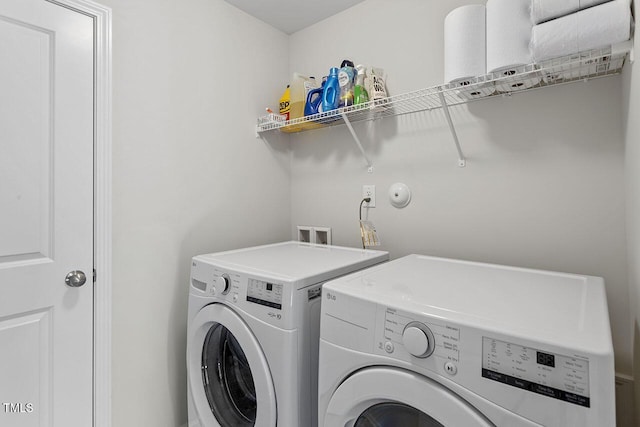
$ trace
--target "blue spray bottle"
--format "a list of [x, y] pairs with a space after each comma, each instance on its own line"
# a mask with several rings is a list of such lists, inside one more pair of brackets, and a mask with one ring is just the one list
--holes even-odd
[[338, 77], [338, 68], [332, 67], [326, 82], [324, 86], [322, 97], [322, 111], [325, 112], [338, 108], [340, 101], [340, 89]]

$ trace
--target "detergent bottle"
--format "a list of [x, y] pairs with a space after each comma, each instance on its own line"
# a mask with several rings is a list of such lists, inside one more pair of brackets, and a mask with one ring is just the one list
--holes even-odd
[[290, 85], [287, 85], [287, 87], [285, 91], [279, 101], [279, 114], [285, 116], [285, 120], [289, 120], [290, 116]]
[[340, 103], [340, 88], [338, 78], [338, 68], [332, 67], [324, 87], [322, 95], [322, 100], [321, 104], [323, 112], [327, 112], [338, 108]]
[[290, 119], [296, 119], [304, 116], [304, 107], [307, 97], [308, 92], [313, 89], [318, 88], [314, 77], [306, 77], [299, 73], [294, 73], [291, 83], [291, 104]]
[[366, 71], [365, 66], [361, 65], [356, 66], [357, 73], [356, 82], [354, 88], [354, 105], [364, 104], [369, 101], [369, 96], [367, 91], [365, 87], [365, 79]]
[[304, 109], [304, 115], [307, 116], [319, 113], [321, 110], [322, 100], [325, 81], [323, 81], [320, 88], [313, 89], [308, 92], [306, 101]]
[[340, 88], [340, 107], [343, 107], [353, 105], [354, 97], [355, 70], [353, 62], [349, 60], [343, 60], [338, 77]]
[[[290, 86], [290, 106], [289, 121], [305, 117], [305, 106], [309, 91], [317, 89], [317, 85], [314, 77], [308, 77], [304, 76], [299, 73], [294, 73]], [[299, 132], [308, 129], [314, 129], [322, 126], [321, 124], [314, 122], [298, 121], [298, 123], [290, 124], [280, 129], [286, 133], [294, 132]]]

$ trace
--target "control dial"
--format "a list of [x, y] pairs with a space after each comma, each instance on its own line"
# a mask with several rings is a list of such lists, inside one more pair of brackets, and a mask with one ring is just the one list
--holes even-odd
[[228, 275], [226, 274], [222, 274], [215, 279], [216, 285], [217, 288], [220, 289], [222, 294], [226, 294], [229, 292], [230, 288], [230, 279]]
[[413, 321], [406, 325], [403, 331], [402, 338], [403, 344], [409, 353], [418, 358], [427, 358], [432, 354], [435, 348], [435, 343], [433, 334], [429, 328], [424, 324], [419, 322]]

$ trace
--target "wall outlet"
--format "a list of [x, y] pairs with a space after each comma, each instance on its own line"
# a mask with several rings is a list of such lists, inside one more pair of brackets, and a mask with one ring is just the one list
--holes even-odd
[[332, 245], [332, 236], [330, 227], [302, 226], [297, 226], [298, 236], [298, 241], [303, 242], [324, 245]]
[[303, 226], [298, 226], [297, 228], [298, 232], [298, 236], [297, 240], [301, 242], [312, 243], [312, 237], [315, 237], [312, 232], [313, 232], [313, 227]]
[[362, 198], [367, 198], [368, 196], [371, 200], [371, 201], [367, 203], [368, 202], [363, 203], [363, 207], [374, 208], [375, 208], [376, 204], [375, 189], [375, 185], [363, 185], [362, 188]]
[[331, 245], [331, 228], [325, 227], [316, 227], [314, 228], [315, 234], [315, 243], [318, 244], [327, 245]]

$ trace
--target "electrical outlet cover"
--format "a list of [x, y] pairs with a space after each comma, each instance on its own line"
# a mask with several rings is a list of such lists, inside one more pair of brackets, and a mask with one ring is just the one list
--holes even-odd
[[367, 203], [366, 201], [363, 205], [365, 207], [371, 208], [375, 208], [376, 204], [376, 196], [375, 185], [363, 185], [362, 188], [362, 198], [365, 198], [370, 197], [371, 201]]

